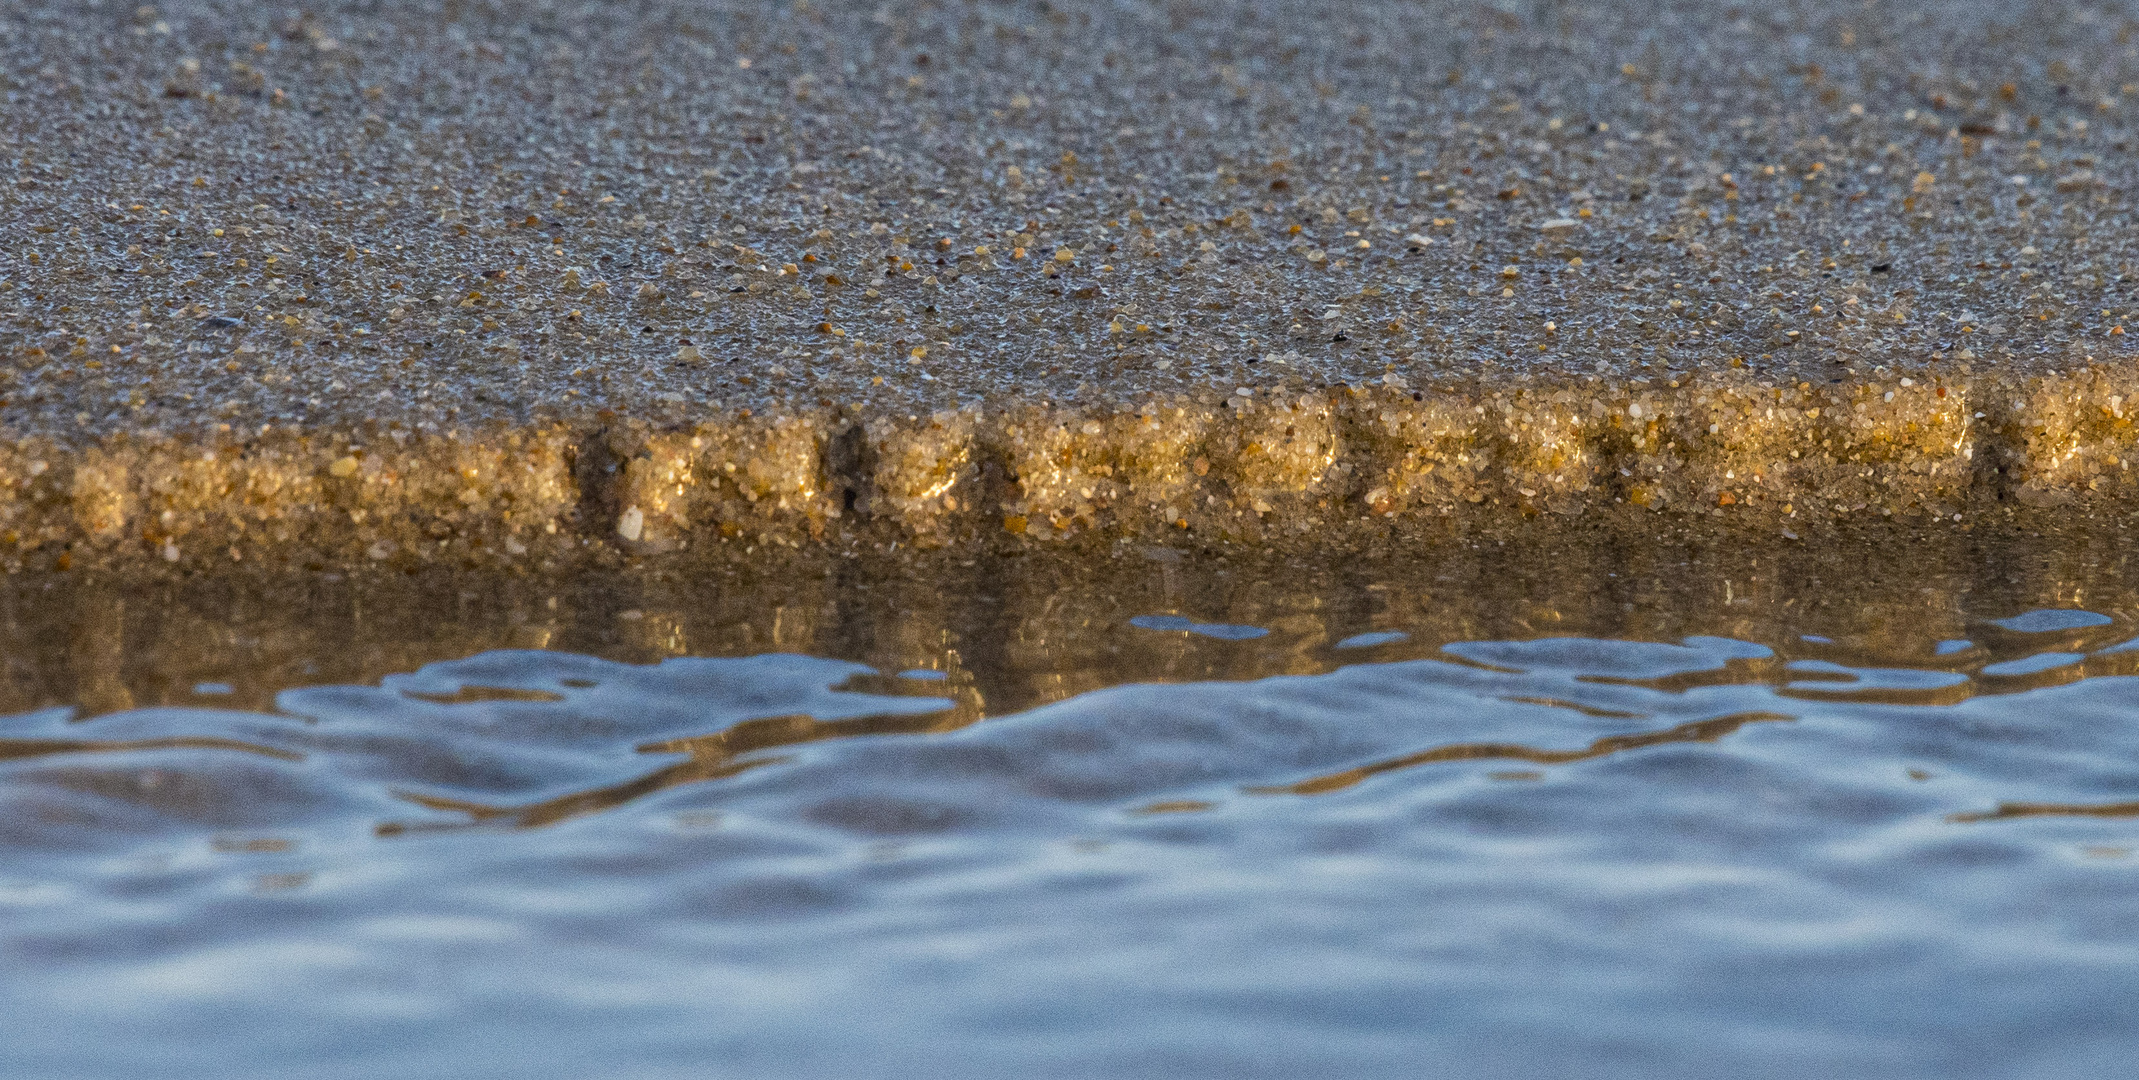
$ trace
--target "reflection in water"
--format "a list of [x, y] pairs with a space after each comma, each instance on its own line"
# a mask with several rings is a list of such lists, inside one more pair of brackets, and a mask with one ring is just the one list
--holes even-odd
[[1593, 717], [1619, 719], [1641, 719], [1644, 714], [1620, 710], [1599, 708], [1571, 701], [1552, 698], [1512, 695], [1502, 699], [1510, 702], [1571, 709]]
[[1956, 813], [1948, 816], [1949, 821], [1964, 823], [2028, 817], [2083, 817], [2116, 818], [2139, 817], [2139, 801], [2100, 805], [2088, 805], [2041, 803], [2001, 803], [1995, 811]]
[[1121, 1075], [1414, 1075], [1420, 1058], [1539, 1075], [2110, 1075], [2132, 1050], [2122, 1022], [2139, 1004], [2130, 892], [2139, 869], [2139, 658], [2122, 563], [1929, 575], [1733, 563], [1730, 551], [1620, 552], [1598, 576], [1530, 574], [1496, 544], [1491, 559], [1456, 547], [1421, 565], [1325, 569], [1125, 560], [1085, 578], [955, 561], [913, 581], [815, 566], [768, 582], [617, 579], [575, 593], [542, 583], [306, 582], [220, 596], [25, 589], [4, 606], [11, 714], [0, 721], [0, 1056], [26, 1075], [275, 1075], [353, 1059], [370, 1075], [998, 1075], [1069, 1070]]
[[[470, 826], [541, 827], [621, 807], [672, 789], [724, 780], [794, 761], [794, 749], [821, 742], [949, 734], [987, 720], [981, 692], [943, 670], [918, 668], [887, 675], [852, 665], [776, 655], [736, 660], [672, 660], [647, 668], [555, 653], [499, 651], [386, 677], [378, 688], [324, 687], [287, 691], [277, 702], [305, 723], [294, 728], [271, 717], [192, 710], [148, 710], [110, 714], [94, 722], [97, 730], [137, 733], [117, 738], [12, 737], [0, 740], [0, 761], [219, 750], [316, 765], [363, 758], [403, 762], [403, 776], [369, 767], [350, 774], [387, 778], [392, 798], [448, 817], [378, 822], [380, 836]], [[1924, 666], [1900, 667], [1781, 655], [1766, 645], [1695, 635], [1677, 644], [1570, 638], [1444, 643], [1439, 658], [1335, 670], [1333, 687], [1366, 671], [1400, 672], [1420, 692], [1420, 722], [1464, 714], [1473, 726], [1490, 727], [1497, 706], [1528, 706], [1591, 720], [1641, 719], [1700, 709], [1702, 703], [1797, 700], [1856, 706], [1946, 707], [2120, 675], [2139, 661], [2126, 641], [2088, 653], [2051, 650], [2017, 657], [1934, 645]], [[1349, 789], [1372, 777], [1431, 764], [1494, 760], [1565, 766], [1672, 744], [1712, 743], [1755, 723], [1795, 720], [1799, 713], [1748, 708], [1689, 719], [1654, 730], [1593, 735], [1579, 748], [1558, 749], [1512, 740], [1460, 741], [1379, 757], [1356, 748], [1357, 761], [1305, 780], [1241, 786], [1249, 794], [1323, 794]], [[1236, 721], [1229, 709], [1264, 710], [1296, 684], [1279, 681], [1240, 701], [1239, 684], [1121, 691], [1142, 702], [1168, 702], [1185, 690], [1216, 725]], [[2113, 629], [2116, 621], [2092, 612], [2041, 609], [1991, 624], [2056, 647], [2075, 644], [2071, 632]], [[2006, 802], [1993, 812], [1955, 810], [1945, 819], [1957, 823], [2054, 816], [2115, 818], [2139, 814], [2139, 803]], [[1241, 645], [1269, 634], [1266, 628], [1194, 623], [1178, 617], [1137, 616], [1129, 627], [1186, 631]], [[633, 755], [678, 759], [601, 783], [573, 787], [571, 774], [618, 772], [609, 755], [622, 739], [667, 730], [670, 735], [629, 743]], [[1210, 809], [1213, 801], [1163, 798], [1132, 809], [1145, 814]], [[815, 711], [777, 711], [785, 702], [767, 681], [815, 701]], [[1339, 646], [1399, 644], [1409, 635], [1394, 631], [1352, 637]], [[483, 797], [489, 788], [546, 791], [531, 801]], [[558, 749], [587, 754], [585, 767], [558, 769]], [[1184, 721], [1179, 710], [1137, 733], [1146, 738]], [[1799, 634], [1796, 647], [1836, 648], [1831, 637]], [[22, 718], [71, 727], [81, 722], [50, 711]], [[185, 732], [198, 720], [248, 737]], [[733, 720], [710, 733], [687, 730], [724, 713]], [[1561, 728], [1525, 711], [1517, 728]], [[1543, 778], [1543, 773], [1499, 771], [1494, 778]], [[692, 698], [707, 689], [731, 700]], [[471, 755], [470, 737], [487, 745]]]
[[1410, 635], [1401, 631], [1378, 631], [1353, 635], [1335, 643], [1333, 649], [1368, 649], [1382, 645], [1395, 644], [1408, 640]]
[[[851, 665], [780, 655], [733, 660], [674, 660], [646, 668], [556, 653], [501, 651], [386, 678], [378, 688], [324, 687], [287, 691], [278, 701], [304, 723], [199, 710], [152, 710], [103, 716], [97, 729], [140, 733], [113, 739], [17, 737], [0, 740], [0, 761], [184, 751], [228, 751], [333, 769], [335, 761], [374, 760], [349, 775], [386, 778], [392, 798], [448, 817], [378, 822], [380, 836], [471, 826], [542, 827], [617, 808], [676, 788], [726, 780], [795, 761], [793, 750], [815, 743], [950, 734], [988, 719], [979, 694], [949, 684], [945, 673], [883, 675]], [[1666, 717], [1718, 703], [1795, 699], [1854, 705], [1954, 706], [1989, 696], [2074, 684], [2079, 675], [2012, 686], [2017, 678], [2084, 666], [2087, 654], [2052, 652], [1994, 662], [1974, 658], [1974, 679], [1965, 670], [1848, 665], [1825, 659], [1781, 657], [1763, 645], [1696, 636], [1676, 645], [1569, 638], [1446, 644], [1439, 659], [1342, 668], [1325, 675], [1333, 700], [1355, 681], [1399, 680], [1416, 698], [1405, 726], [1441, 727], [1460, 715], [1471, 728], [1568, 729], [1553, 713], [1589, 721]], [[1579, 748], [1558, 749], [1514, 740], [1459, 741], [1386, 756], [1373, 755], [1356, 710], [1340, 707], [1347, 723], [1314, 740], [1348, 735], [1355, 762], [1296, 782], [1242, 784], [1246, 794], [1325, 794], [1353, 788], [1369, 778], [1427, 765], [1496, 759], [1565, 766], [1673, 744], [1713, 743], [1754, 723], [1794, 720], [1797, 712], [1742, 708], [1650, 730], [1593, 735]], [[1132, 756], [1182, 724], [1226, 725], [1326, 695], [1284, 679], [1267, 683], [1129, 687], [1094, 698], [1114, 721], [1155, 707], [1166, 715], [1105, 739], [1072, 726], [1044, 739]], [[2139, 814], [2139, 802], [2101, 805], [2009, 801], [1993, 812], [1955, 811], [1946, 820], [1961, 823], [2044, 816], [2122, 817]], [[2025, 621], [2030, 633], [2108, 624], [2039, 610]], [[1160, 799], [1131, 809], [1147, 814], [1210, 809], [1208, 799]], [[632, 755], [678, 759], [644, 770], [620, 769], [612, 753], [627, 743]], [[1262, 766], [1212, 758], [1196, 776], [1206, 779]], [[484, 789], [547, 792], [529, 801], [481, 796]], [[167, 731], [203, 722], [250, 737]], [[1089, 711], [1074, 701], [1033, 711], [1033, 718]], [[631, 772], [606, 782], [574, 787], [571, 776]], [[711, 733], [686, 730], [724, 713], [733, 720]], [[811, 711], [778, 712], [798, 693], [815, 704]], [[913, 697], [915, 685], [948, 690], [952, 697]], [[1499, 771], [1494, 778], [1543, 778], [1543, 773]], [[2117, 645], [2102, 652], [2114, 664], [2128, 651]], [[48, 711], [45, 724], [76, 724]], [[137, 799], [153, 807], [153, 788]]]
[[1217, 804], [1203, 800], [1182, 799], [1180, 800], [1163, 800], [1135, 808], [1132, 812], [1139, 814], [1195, 813], [1213, 809]]
[[1270, 630], [1258, 626], [1199, 622], [1180, 615], [1140, 615], [1129, 620], [1130, 625], [1144, 630], [1179, 632], [1222, 640], [1251, 640], [1266, 636]]
[[70, 739], [0, 739], [0, 760], [89, 753], [115, 753], [178, 749], [207, 749], [236, 751], [292, 761], [303, 760], [300, 752], [252, 744], [236, 740], [210, 737], [174, 736], [165, 738], [105, 741]]
[[[466, 813], [473, 823], [537, 827], [612, 808], [668, 788], [734, 776], [752, 769], [785, 762], [785, 756], [744, 757], [774, 748], [825, 740], [874, 735], [901, 735], [947, 731], [977, 721], [978, 713], [968, 709], [945, 709], [936, 713], [872, 716], [840, 721], [820, 721], [802, 714], [749, 720], [717, 733], [646, 744], [637, 748], [640, 753], [665, 755], [683, 754], [687, 759], [626, 782], [521, 806], [502, 806], [416, 793], [403, 793], [403, 797], [429, 809]], [[382, 833], [402, 832], [408, 827], [397, 823], [380, 826]]]
[[465, 704], [492, 701], [556, 702], [566, 700], [562, 694], [546, 690], [475, 686], [463, 686], [450, 693], [428, 693], [406, 690], [408, 697], [437, 704]]
[[2013, 616], [1989, 620], [1990, 625], [2018, 633], [2037, 634], [2084, 629], [2111, 625], [2114, 620], [2107, 616], [2096, 612], [2070, 609], [2037, 609]]
[[1345, 789], [1375, 775], [1432, 763], [1494, 759], [1516, 759], [1541, 764], [1566, 764], [1673, 742], [1711, 742], [1730, 734], [1749, 723], [1794, 719], [1784, 714], [1748, 713], [1690, 722], [1665, 730], [1603, 737], [1581, 750], [1553, 751], [1506, 743], [1468, 743], [1443, 746], [1282, 786], [1250, 788], [1254, 793], [1314, 795]]

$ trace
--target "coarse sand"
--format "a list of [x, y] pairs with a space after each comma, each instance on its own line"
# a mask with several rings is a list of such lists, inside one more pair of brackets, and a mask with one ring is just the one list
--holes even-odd
[[2139, 377], [2129, 341], [2139, 24], [2116, 5], [1953, 2], [1655, 3], [538, 3], [134, 4], [19, 3], [0, 13], [0, 565], [481, 562], [532, 566], [683, 551], [1120, 542], [1312, 547], [1547, 514], [1663, 530], [1715, 522], [1773, 537], [1865, 518], [1962, 531], [1983, 515], [2033, 512], [2116, 521], [2139, 504]]

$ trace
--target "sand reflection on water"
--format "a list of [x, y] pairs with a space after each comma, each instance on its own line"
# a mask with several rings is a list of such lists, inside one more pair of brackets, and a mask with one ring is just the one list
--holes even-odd
[[1735, 565], [1728, 550], [1692, 549], [1550, 575], [1518, 554], [1325, 570], [1125, 557], [1080, 577], [999, 564], [842, 579], [837, 564], [692, 583], [625, 578], [574, 585], [312, 578], [225, 585], [18, 582], [10, 597], [11, 711], [0, 730], [0, 954], [8, 957], [0, 1056], [43, 1075], [630, 1075], [1284, 1075], [1414, 1075], [1423, 1052], [1464, 1076], [1581, 1066], [1584, 1075], [2095, 1075], [2133, 1049], [2139, 763], [2139, 629], [2116, 557], [2060, 563], [2032, 553], [1935, 572]]

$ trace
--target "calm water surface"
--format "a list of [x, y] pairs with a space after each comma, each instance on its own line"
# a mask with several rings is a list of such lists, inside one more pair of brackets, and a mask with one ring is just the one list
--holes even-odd
[[[770, 598], [745, 586], [627, 598], [464, 595], [454, 614], [357, 618], [369, 599], [350, 583], [312, 585], [309, 604], [199, 600], [114, 587], [92, 599], [15, 596], [18, 708], [0, 727], [0, 1055], [14, 1075], [297, 1076], [2104, 1076], [2122, 1073], [2139, 1042], [2139, 629], [2119, 593], [2054, 575], [1985, 593], [1974, 570], [1855, 583], [1861, 605], [1808, 578], [1762, 585], [1757, 568], [1650, 567], [1658, 593], [1638, 605], [1596, 582], [1496, 585], [1416, 568], [1343, 580], [1180, 566], [1162, 554], [1099, 582], [1018, 592], [987, 574], [841, 607], [857, 590], [835, 579]], [[63, 681], [22, 689], [55, 647], [75, 662]]]

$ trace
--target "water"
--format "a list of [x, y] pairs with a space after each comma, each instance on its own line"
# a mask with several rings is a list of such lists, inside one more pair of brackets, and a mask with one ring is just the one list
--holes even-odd
[[36, 1076], [1377, 1076], [1591, 1076], [2102, 1076], [2139, 1047], [2139, 619], [2115, 550], [2015, 545], [1897, 571], [1893, 555], [1798, 563], [1735, 548], [1467, 550], [1430, 560], [1294, 568], [1131, 553], [1080, 571], [1011, 562], [848, 574], [837, 563], [696, 582], [309, 578], [250, 582], [15, 581], [4, 597], [10, 715], [0, 725], [0, 1062]]

